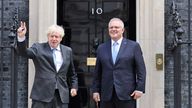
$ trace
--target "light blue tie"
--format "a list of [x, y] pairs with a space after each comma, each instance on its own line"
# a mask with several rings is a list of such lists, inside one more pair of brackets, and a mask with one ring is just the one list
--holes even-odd
[[112, 48], [112, 55], [113, 63], [115, 64], [116, 59], [118, 52], [118, 43], [116, 42], [114, 42]]
[[52, 49], [53, 53], [53, 58], [55, 66], [56, 68], [56, 53], [55, 53], [57, 49], [53, 48], [55, 49]]
[[[55, 66], [57, 69], [56, 62], [56, 50], [58, 50], [54, 48], [53, 50], [52, 48], [53, 54], [53, 58]], [[56, 82], [55, 89], [59, 88], [58, 87], [57, 84]]]

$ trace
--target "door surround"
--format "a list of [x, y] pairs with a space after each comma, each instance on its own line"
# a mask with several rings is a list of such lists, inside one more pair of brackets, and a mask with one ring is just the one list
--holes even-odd
[[[145, 61], [147, 70], [146, 92], [142, 98], [138, 100], [138, 108], [164, 108], [164, 69], [162, 70], [157, 70], [155, 65], [156, 63], [155, 59], [155, 55], [160, 53], [164, 55], [164, 0], [158, 0], [160, 1], [152, 0], [147, 0], [143, 1], [141, 0], [137, 0], [136, 5], [136, 22], [137, 42], [139, 42], [142, 48]], [[57, 5], [57, 0], [29, 0], [29, 45], [30, 47], [32, 43], [37, 42], [41, 42], [46, 41], [46, 37], [45, 32], [48, 26], [53, 25], [51, 24], [56, 24], [56, 16], [57, 10], [56, 3]], [[30, 59], [29, 64], [29, 74], [28, 85], [29, 97], [30, 95], [31, 89], [33, 81], [34, 73], [34, 69], [35, 71], [33, 64]], [[28, 108], [32, 107], [31, 106], [31, 99], [29, 99], [29, 103]], [[150, 50], [153, 49], [153, 51]]]

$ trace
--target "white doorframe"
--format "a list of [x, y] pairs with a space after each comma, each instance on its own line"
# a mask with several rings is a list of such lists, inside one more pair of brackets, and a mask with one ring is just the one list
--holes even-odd
[[[164, 55], [164, 0], [137, 0], [136, 5], [136, 16], [137, 36], [137, 40], [140, 44], [143, 51], [143, 53], [146, 65], [147, 71], [146, 92], [143, 96], [138, 102], [137, 108], [164, 108], [164, 69], [159, 71], [156, 69], [156, 65], [155, 56], [156, 54], [160, 53]], [[56, 19], [57, 13], [57, 0], [29, 0], [29, 35], [29, 46], [35, 42], [41, 42], [46, 41], [47, 38], [45, 34], [47, 27], [53, 24], [56, 24], [57, 18]], [[32, 84], [33, 84], [34, 72], [34, 68], [33, 64], [30, 59], [29, 64], [29, 77], [28, 81], [29, 87], [28, 86], [29, 96], [30, 96]], [[31, 108], [31, 100], [30, 98], [28, 104], [29, 102], [28, 108]]]

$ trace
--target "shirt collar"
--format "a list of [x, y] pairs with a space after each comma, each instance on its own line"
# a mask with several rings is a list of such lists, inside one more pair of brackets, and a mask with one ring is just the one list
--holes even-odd
[[111, 39], [111, 45], [115, 44], [113, 43], [116, 42], [117, 42], [120, 46], [123, 39], [123, 37], [122, 37], [117, 41], [115, 41]]
[[59, 51], [60, 51], [60, 46], [59, 44], [56, 48], [52, 48], [51, 46], [51, 50], [55, 49]]

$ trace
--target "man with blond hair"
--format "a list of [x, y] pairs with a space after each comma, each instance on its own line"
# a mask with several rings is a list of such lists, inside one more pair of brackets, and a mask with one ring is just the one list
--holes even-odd
[[[17, 45], [17, 50], [20, 55], [24, 56], [33, 60], [35, 67], [35, 76], [33, 85], [31, 93], [32, 103], [32, 108], [68, 108], [69, 98], [69, 93], [70, 91], [70, 93], [72, 97], [77, 95], [78, 83], [77, 74], [76, 74], [73, 62], [72, 53], [72, 49], [66, 46], [60, 44], [61, 40], [64, 35], [64, 30], [61, 26], [55, 25], [50, 26], [47, 31], [47, 34], [48, 42], [42, 43], [34, 43], [31, 47], [27, 48], [26, 39], [25, 35], [27, 31], [26, 24], [25, 22], [21, 22], [20, 26], [17, 31], [17, 35], [18, 40]], [[69, 87], [68, 87], [67, 83], [67, 79], [70, 79], [71, 90], [69, 91]]]

